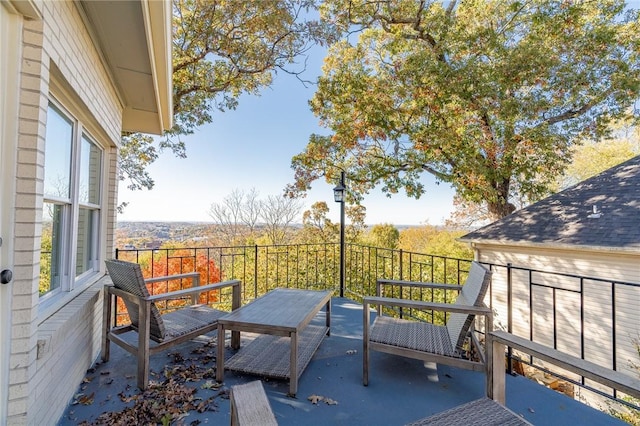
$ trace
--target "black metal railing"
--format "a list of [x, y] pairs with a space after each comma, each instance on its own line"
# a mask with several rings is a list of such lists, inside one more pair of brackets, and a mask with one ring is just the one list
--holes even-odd
[[[466, 279], [471, 260], [454, 258], [354, 244], [345, 244], [345, 289], [339, 289], [340, 248], [338, 243], [289, 245], [128, 250], [116, 250], [116, 258], [142, 263], [147, 277], [195, 271], [201, 272], [203, 282], [214, 282], [239, 278], [243, 283], [243, 304], [277, 287], [334, 290], [334, 295], [341, 294], [360, 302], [365, 295], [375, 295], [377, 278], [460, 284]], [[494, 314], [494, 325], [515, 334], [611, 368], [637, 374], [632, 363], [638, 364], [637, 338], [640, 321], [640, 284], [553, 271], [546, 271], [511, 265], [484, 264], [494, 272], [488, 298]], [[523, 358], [509, 352], [509, 361], [513, 359], [533, 365], [535, 360]], [[589, 388], [584, 378], [578, 378], [577, 384]], [[422, 300], [430, 300], [434, 294], [420, 294]], [[601, 393], [615, 399], [617, 394], [613, 391]], [[407, 297], [401, 293], [394, 297]]]
[[[640, 337], [639, 327], [640, 321], [640, 283], [584, 276], [568, 273], [527, 268], [509, 264], [505, 265], [492, 265], [493, 273], [491, 302], [494, 312], [494, 323], [510, 332], [611, 369], [624, 372], [632, 376], [639, 375]], [[514, 360], [533, 366], [546, 374], [551, 373], [561, 379], [602, 396], [608, 397], [636, 410], [640, 410], [639, 402], [624, 397], [619, 398], [616, 390], [605, 390], [590, 385], [584, 377], [569, 377], [557, 372], [551, 372], [530, 357], [514, 354], [508, 349], [508, 370], [512, 373]], [[497, 294], [502, 283], [506, 283], [506, 301], [501, 303]], [[506, 323], [500, 324], [500, 311], [506, 311]]]
[[[201, 273], [202, 281], [208, 283], [240, 278], [243, 283], [243, 301], [248, 301], [278, 287], [286, 287], [310, 289], [339, 290], [339, 245], [332, 243], [321, 244], [305, 244], [258, 246], [210, 247], [116, 250], [116, 258], [142, 264], [146, 278], [197, 271]], [[434, 281], [453, 284], [459, 284], [464, 281], [471, 260], [461, 259], [353, 244], [346, 244], [345, 256], [346, 270], [344, 295], [359, 301], [365, 296], [375, 294], [377, 278], [423, 281]]]

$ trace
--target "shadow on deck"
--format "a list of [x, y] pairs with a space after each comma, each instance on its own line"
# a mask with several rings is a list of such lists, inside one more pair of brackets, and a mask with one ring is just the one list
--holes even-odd
[[[362, 425], [401, 425], [481, 397], [485, 395], [485, 378], [483, 374], [440, 365], [435, 369], [426, 367], [419, 361], [376, 352], [371, 352], [370, 383], [366, 388], [362, 384], [362, 306], [348, 299], [333, 298], [331, 336], [325, 338], [300, 379], [297, 398], [287, 397], [288, 382], [263, 378], [264, 387], [279, 425], [320, 425], [339, 424]], [[179, 351], [170, 349], [151, 358], [151, 381], [164, 382], [167, 371], [176, 381], [162, 384], [163, 394], [148, 395], [139, 405], [153, 411], [164, 405], [178, 409], [180, 394], [194, 392], [191, 404], [194, 408], [171, 424], [230, 424], [229, 387], [254, 380], [255, 376], [226, 372], [224, 385], [215, 387], [215, 332], [178, 347]], [[135, 424], [134, 417], [124, 418], [140, 393], [135, 384], [136, 359], [116, 345], [112, 345], [110, 362], [102, 364], [98, 363], [92, 368], [58, 424], [63, 425], [94, 424], [114, 424], [118, 418], [123, 424]], [[590, 425], [623, 424], [614, 418], [520, 376], [507, 378], [507, 406], [535, 425]], [[320, 401], [315, 405], [309, 398], [315, 395], [326, 398], [336, 404]], [[252, 336], [243, 336], [243, 343]]]

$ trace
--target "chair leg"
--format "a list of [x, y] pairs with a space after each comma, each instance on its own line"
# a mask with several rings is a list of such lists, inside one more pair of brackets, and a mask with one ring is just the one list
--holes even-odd
[[363, 385], [368, 387], [369, 354], [369, 323], [370, 319], [369, 310], [369, 305], [365, 303], [363, 306]]
[[149, 340], [150, 336], [150, 303], [144, 303], [139, 306], [139, 317], [137, 359], [137, 377], [138, 387], [143, 390], [147, 388], [149, 377], [149, 356], [150, 344]]
[[141, 390], [145, 390], [147, 388], [149, 379], [149, 354], [144, 352], [145, 351], [138, 350], [137, 359], [138, 357], [137, 384]]
[[111, 295], [106, 285], [103, 294], [103, 314], [102, 331], [101, 354], [101, 360], [106, 363], [109, 359], [110, 353], [110, 341], [108, 335], [112, 327], [112, 298], [115, 298], [115, 296]]

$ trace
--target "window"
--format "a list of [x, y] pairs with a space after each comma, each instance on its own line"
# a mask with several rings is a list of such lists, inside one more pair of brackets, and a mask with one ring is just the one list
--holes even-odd
[[72, 290], [98, 271], [99, 231], [101, 208], [101, 191], [103, 152], [99, 145], [87, 134], [80, 121], [74, 119], [60, 106], [51, 101], [48, 109], [45, 146], [44, 190], [39, 293], [42, 298], [49, 298], [58, 293]]

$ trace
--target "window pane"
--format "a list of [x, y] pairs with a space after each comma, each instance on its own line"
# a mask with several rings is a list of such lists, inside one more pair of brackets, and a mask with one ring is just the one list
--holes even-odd
[[40, 262], [40, 271], [39, 294], [41, 296], [50, 292], [60, 287], [61, 267], [62, 241], [62, 219], [64, 206], [45, 202], [43, 206], [43, 213]]
[[45, 150], [44, 191], [46, 195], [62, 198], [70, 199], [71, 153], [73, 134], [73, 123], [64, 116], [60, 111], [50, 104], [48, 110], [46, 131]]
[[100, 196], [100, 191], [101, 150], [83, 134], [81, 149], [80, 171], [79, 194], [79, 203], [85, 203], [99, 204]]
[[78, 225], [78, 229], [76, 251], [76, 278], [85, 272], [94, 270], [93, 264], [95, 259], [95, 246], [97, 246], [94, 237], [97, 224], [96, 216], [97, 212], [93, 210], [84, 208], [79, 208]]

